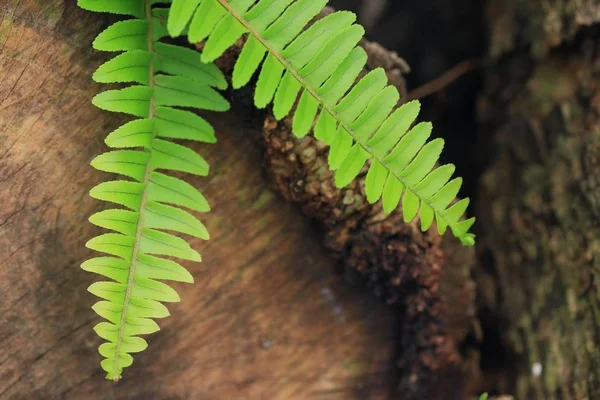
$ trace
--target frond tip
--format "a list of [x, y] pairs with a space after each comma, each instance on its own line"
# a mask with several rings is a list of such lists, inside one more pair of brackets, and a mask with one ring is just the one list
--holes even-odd
[[121, 175], [130, 180], [115, 180], [99, 184], [90, 191], [91, 197], [125, 207], [103, 210], [91, 216], [90, 223], [112, 231], [89, 240], [85, 246], [108, 255], [90, 259], [82, 264], [82, 269], [107, 277], [110, 281], [95, 282], [87, 290], [102, 299], [93, 306], [94, 311], [108, 321], [97, 324], [94, 330], [106, 342], [98, 348], [104, 359], [101, 364], [109, 379], [120, 380], [123, 369], [134, 363], [131, 354], [145, 350], [148, 342], [138, 336], [158, 332], [159, 326], [153, 319], [168, 317], [169, 312], [162, 302], [179, 302], [180, 298], [176, 291], [161, 280], [192, 283], [194, 278], [183, 266], [167, 257], [199, 262], [202, 256], [183, 239], [164, 231], [170, 231], [205, 240], [209, 239], [209, 234], [202, 222], [186, 209], [199, 212], [209, 211], [208, 202], [198, 190], [181, 179], [166, 175], [164, 171], [178, 171], [205, 177], [210, 169], [207, 162], [196, 152], [171, 140], [176, 139], [215, 143], [214, 129], [201, 117], [189, 111], [176, 108], [181, 107], [220, 111], [228, 110], [229, 104], [215, 89], [227, 87], [226, 80], [215, 65], [203, 63], [196, 51], [159, 42], [166, 34], [164, 19], [168, 10], [152, 6], [166, 1], [146, 0], [79, 0], [80, 7], [93, 11], [107, 11], [135, 18], [112, 24], [93, 41], [95, 49], [106, 51], [125, 51], [100, 67], [94, 75], [95, 81], [105, 83], [135, 83], [125, 89], [104, 91], [94, 98], [93, 103], [101, 109], [133, 115], [139, 118], [127, 123], [108, 135], [106, 143], [113, 150], [96, 157], [91, 164], [95, 169]]
[[474, 245], [474, 235], [468, 232], [475, 219], [462, 220], [468, 204], [468, 199], [453, 203], [462, 183], [461, 178], [451, 179], [454, 169], [451, 164], [436, 168], [444, 143], [440, 138], [427, 143], [432, 129], [431, 124], [420, 123], [411, 128], [418, 114], [420, 105], [415, 100], [395, 109], [399, 99], [398, 91], [388, 83], [385, 71], [377, 68], [358, 80], [368, 58], [365, 51], [357, 45], [364, 33], [363, 28], [355, 23], [355, 15], [346, 11], [335, 12], [306, 27], [327, 4], [326, 0], [173, 0], [167, 27], [172, 37], [186, 33], [192, 43], [206, 41], [201, 59], [208, 63], [219, 57], [241, 37], [247, 34], [247, 40], [235, 65], [232, 79], [234, 88], [245, 86], [260, 67], [254, 100], [257, 107], [263, 108], [272, 102], [275, 118], [282, 119], [296, 106], [292, 129], [298, 137], [303, 137], [314, 127], [314, 136], [330, 145], [329, 165], [336, 173], [335, 183], [342, 188], [354, 179], [366, 164], [370, 162], [365, 189], [370, 203], [382, 199], [384, 209], [390, 213], [402, 203], [404, 219], [408, 222], [420, 214], [422, 230], [428, 230], [435, 220], [440, 235], [448, 229], [465, 245]]

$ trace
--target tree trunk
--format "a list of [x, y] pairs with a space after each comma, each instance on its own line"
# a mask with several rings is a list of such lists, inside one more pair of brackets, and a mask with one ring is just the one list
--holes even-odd
[[506, 352], [484, 352], [484, 364], [507, 371], [498, 389], [516, 393], [516, 399], [600, 399], [600, 280], [598, 275], [600, 263], [600, 161], [600, 45], [598, 28], [587, 26], [600, 21], [600, 3], [596, 1], [518, 1], [491, 0], [488, 4], [488, 20], [491, 31], [490, 51], [493, 62], [487, 71], [485, 92], [479, 104], [482, 127], [487, 136], [481, 147], [494, 161], [482, 180], [478, 213], [483, 232], [479, 242], [479, 252], [484, 265], [477, 277], [482, 301], [482, 323], [496, 333]]

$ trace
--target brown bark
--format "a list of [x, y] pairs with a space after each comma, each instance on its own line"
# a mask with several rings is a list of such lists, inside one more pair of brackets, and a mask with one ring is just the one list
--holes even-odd
[[400, 316], [400, 336], [398, 365], [400, 369], [399, 396], [404, 399], [464, 399], [469, 390], [468, 382], [477, 372], [477, 357], [476, 353], [461, 354], [459, 347], [475, 324], [474, 286], [470, 278], [473, 254], [451, 238], [440, 238], [436, 232], [421, 233], [418, 220], [408, 224], [403, 223], [401, 211], [386, 216], [379, 205], [374, 206], [367, 203], [364, 192], [365, 169], [356, 182], [341, 190], [334, 187], [333, 174], [327, 169], [327, 149], [312, 138], [298, 140], [291, 134], [289, 120], [279, 123], [268, 117], [265, 127], [267, 169], [277, 191], [299, 206], [309, 215], [326, 226], [326, 245], [341, 262], [346, 275], [369, 286], [377, 296], [398, 307]]
[[598, 155], [600, 139], [600, 47], [597, 28], [586, 28], [588, 24], [599, 21], [600, 2], [594, 1], [527, 2], [498, 0], [489, 2], [488, 17], [492, 31], [490, 49], [492, 56], [501, 55], [487, 71], [486, 88], [479, 106], [482, 128], [495, 139], [487, 146], [494, 155], [494, 161], [482, 180], [478, 212], [484, 234], [480, 236], [479, 249], [484, 264], [478, 275], [483, 312], [498, 332], [507, 354], [489, 354], [488, 358], [504, 358], [504, 365], [495, 365], [509, 371], [499, 384], [501, 389], [515, 393], [517, 399], [600, 399], [600, 325], [598, 261], [599, 216]]

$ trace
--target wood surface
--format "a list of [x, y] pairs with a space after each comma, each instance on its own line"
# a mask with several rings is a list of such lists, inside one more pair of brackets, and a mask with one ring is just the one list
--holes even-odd
[[124, 378], [118, 385], [105, 380], [97, 348], [101, 341], [91, 329], [100, 319], [90, 308], [96, 300], [85, 288], [100, 277], [82, 271], [78, 265], [93, 254], [83, 244], [101, 231], [87, 222], [88, 215], [108, 206], [87, 196], [91, 186], [114, 177], [91, 169], [88, 162], [106, 149], [102, 139], [127, 119], [92, 107], [91, 98], [105, 87], [92, 83], [91, 73], [107, 57], [90, 49], [93, 38], [108, 22], [108, 18], [77, 9], [75, 0], [0, 0], [0, 399], [268, 399], [384, 399], [393, 391], [395, 324], [392, 311], [370, 296], [344, 283], [334, 271], [334, 264], [322, 247], [322, 237], [299, 211], [270, 191], [261, 168], [261, 151], [255, 144], [257, 126], [243, 117], [241, 105], [228, 114], [209, 116], [217, 128], [217, 145], [197, 147], [211, 164], [211, 177], [191, 181], [205, 193], [214, 210], [203, 218], [213, 238], [208, 243], [192, 243], [203, 255], [203, 264], [187, 264], [197, 283], [175, 285], [183, 301], [170, 307], [172, 316], [160, 322], [162, 331], [148, 337], [149, 349], [135, 357], [134, 365], [125, 371]]

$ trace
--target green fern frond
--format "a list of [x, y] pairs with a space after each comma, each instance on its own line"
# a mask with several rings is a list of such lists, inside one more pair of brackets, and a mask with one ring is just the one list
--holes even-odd
[[132, 180], [116, 180], [102, 183], [91, 190], [90, 195], [94, 198], [126, 207], [105, 210], [90, 216], [90, 223], [114, 231], [91, 239], [86, 245], [90, 248], [109, 255], [91, 259], [81, 264], [84, 270], [99, 274], [112, 280], [92, 284], [88, 290], [102, 299], [92, 308], [107, 321], [96, 325], [94, 329], [106, 342], [98, 348], [104, 359], [100, 365], [107, 373], [107, 379], [119, 380], [124, 369], [133, 363], [132, 353], [143, 351], [148, 343], [138, 336], [158, 331], [160, 326], [152, 319], [165, 317], [170, 314], [162, 302], [176, 302], [181, 299], [172, 288], [159, 280], [194, 282], [191, 274], [177, 262], [163, 257], [172, 257], [199, 262], [202, 258], [185, 240], [164, 231], [173, 231], [206, 240], [210, 237], [203, 224], [185, 208], [200, 212], [209, 212], [209, 205], [201, 193], [187, 182], [158, 171], [180, 171], [202, 176], [208, 175], [209, 167], [206, 161], [194, 151], [170, 139], [182, 139], [210, 143], [216, 142], [213, 129], [205, 120], [193, 113], [173, 107], [190, 107], [207, 110], [224, 111], [229, 108], [228, 102], [213, 88], [226, 88], [226, 80], [215, 65], [203, 63], [196, 51], [158, 42], [167, 35], [166, 24], [167, 9], [152, 6], [166, 1], [145, 0], [79, 0], [79, 6], [87, 10], [127, 15], [135, 18], [115, 23], [106, 29], [94, 40], [94, 48], [101, 51], [124, 52], [101, 66], [93, 76], [100, 83], [135, 83], [125, 89], [104, 91], [94, 98], [93, 103], [101, 109], [133, 115], [138, 118], [120, 127], [107, 137], [106, 144], [114, 150], [96, 157], [91, 163], [96, 169], [121, 175]]
[[275, 117], [282, 120], [297, 103], [292, 129], [298, 137], [304, 137], [314, 125], [315, 136], [330, 145], [329, 165], [336, 173], [335, 182], [338, 187], [344, 187], [356, 177], [367, 162], [371, 160], [366, 182], [367, 199], [373, 203], [382, 198], [385, 211], [391, 212], [402, 202], [404, 220], [410, 222], [420, 213], [422, 230], [428, 230], [435, 220], [441, 235], [449, 228], [464, 245], [474, 245], [474, 235], [468, 232], [475, 219], [461, 221], [470, 200], [465, 199], [452, 204], [462, 184], [461, 178], [451, 179], [454, 169], [452, 165], [435, 168], [444, 144], [443, 140], [437, 139], [427, 143], [433, 127], [428, 123], [421, 123], [411, 128], [421, 105], [415, 100], [395, 109], [400, 96], [395, 87], [389, 86], [385, 72], [381, 69], [374, 70], [355, 83], [367, 60], [366, 52], [357, 46], [365, 30], [355, 23], [355, 15], [346, 11], [334, 12], [305, 29], [309, 22], [328, 4], [326, 0], [174, 0], [167, 27], [172, 37], [187, 33], [192, 44], [206, 40], [201, 60], [209, 62], [219, 57], [241, 37], [247, 33], [247, 40], [234, 68], [232, 80], [235, 89], [246, 85], [262, 64], [255, 92], [255, 105], [262, 109], [272, 102]]

